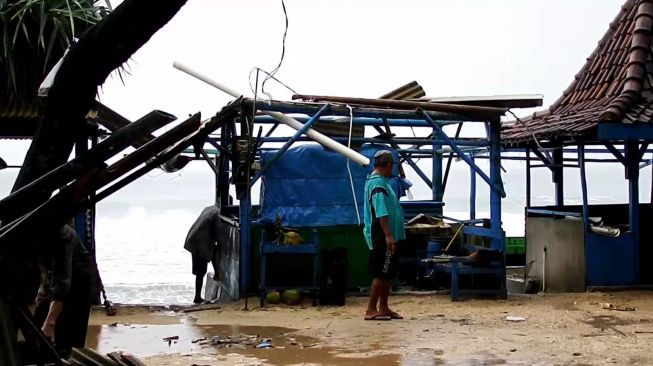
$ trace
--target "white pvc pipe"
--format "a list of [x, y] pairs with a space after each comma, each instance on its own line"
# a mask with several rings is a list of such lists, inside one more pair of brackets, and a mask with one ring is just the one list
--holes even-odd
[[[309, 137], [325, 147], [341, 154], [356, 163], [363, 166], [369, 165], [370, 161], [368, 158], [357, 152], [318, 132], [310, 128], [304, 133]], [[173, 67], [206, 83], [236, 98], [240, 98], [243, 94], [236, 91], [192, 69], [187, 66], [175, 61]], [[301, 129], [304, 124], [280, 112], [266, 111], [261, 111], [262, 113], [270, 116], [296, 130]]]
[[603, 235], [614, 237], [618, 237], [620, 234], [620, 230], [619, 228], [595, 226], [591, 225], [590, 228], [592, 232]]

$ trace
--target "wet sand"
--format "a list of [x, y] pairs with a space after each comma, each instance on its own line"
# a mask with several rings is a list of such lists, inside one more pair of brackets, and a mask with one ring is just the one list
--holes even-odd
[[[363, 321], [362, 316], [366, 298], [348, 298], [345, 307], [311, 307], [310, 301], [300, 306], [268, 306], [261, 309], [255, 299], [250, 299], [248, 310], [244, 310], [243, 300], [218, 309], [190, 312], [141, 307], [119, 307], [117, 317], [107, 317], [100, 308], [93, 312], [86, 345], [103, 353], [119, 350], [128, 351], [142, 358], [149, 365], [287, 365], [298, 364], [331, 365], [601, 365], [652, 365], [653, 357], [649, 350], [653, 340], [653, 292], [637, 292], [514, 296], [505, 301], [478, 299], [452, 303], [447, 295], [427, 296], [393, 296], [390, 304], [405, 316], [404, 320], [380, 321]], [[635, 308], [634, 312], [603, 309], [602, 303]], [[268, 340], [274, 348], [258, 349], [254, 346]], [[526, 318], [520, 321], [507, 321], [506, 316]], [[178, 336], [178, 340], [167, 342], [162, 338]]]

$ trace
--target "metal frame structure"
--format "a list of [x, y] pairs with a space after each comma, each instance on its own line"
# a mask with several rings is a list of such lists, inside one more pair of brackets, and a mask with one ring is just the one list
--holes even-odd
[[[390, 145], [397, 149], [402, 161], [409, 165], [432, 191], [432, 200], [416, 202], [401, 202], [407, 214], [416, 213], [421, 209], [427, 209], [433, 214], [442, 215], [443, 198], [453, 154], [449, 153], [446, 171], [443, 167], [445, 148], [449, 148], [459, 157], [467, 163], [472, 171], [471, 216], [475, 218], [475, 181], [477, 174], [490, 188], [491, 194], [489, 227], [474, 226], [484, 220], [465, 221], [469, 226], [465, 228], [464, 234], [489, 237], [492, 249], [504, 252], [505, 236], [501, 223], [501, 200], [505, 195], [501, 178], [501, 163], [500, 117], [506, 109], [490, 108], [496, 113], [483, 116], [457, 114], [446, 112], [427, 111], [417, 108], [398, 109], [380, 106], [352, 105], [328, 101], [315, 103], [270, 101], [244, 99], [240, 117], [229, 127], [223, 128], [221, 136], [209, 136], [206, 142], [216, 148], [223, 157], [227, 154], [232, 164], [231, 182], [236, 185], [240, 223], [240, 276], [239, 285], [241, 296], [246, 294], [250, 282], [252, 243], [251, 232], [253, 219], [252, 215], [251, 188], [270, 166], [296, 142], [309, 140], [303, 134], [318, 122], [326, 124], [335, 123], [334, 116], [347, 117], [347, 125], [373, 127], [381, 137], [333, 137], [334, 140], [345, 143], [349, 140], [355, 143], [377, 143]], [[253, 115], [253, 111], [291, 114], [304, 125], [291, 136], [270, 136], [280, 123], [269, 116]], [[484, 123], [489, 134], [485, 137], [472, 139], [459, 137], [460, 128], [464, 122]], [[483, 171], [466, 151], [480, 146], [489, 151], [490, 165], [489, 174]], [[428, 127], [433, 133], [425, 137], [393, 136], [392, 127]], [[275, 150], [275, 155], [257, 171], [251, 171], [252, 164], [262, 151]], [[433, 158], [433, 172], [430, 178], [415, 164], [414, 158]], [[227, 204], [228, 190], [227, 178], [218, 179], [218, 194], [223, 204]], [[227, 159], [222, 159], [218, 165], [216, 173], [219, 177], [225, 175], [229, 168]], [[442, 127], [457, 123], [458, 131], [454, 137], [449, 137]], [[271, 126], [266, 135], [262, 134], [262, 125]], [[240, 137], [236, 133], [236, 123], [240, 123]], [[298, 113], [309, 117], [295, 117]], [[458, 106], [462, 112], [466, 106]], [[277, 147], [283, 141], [283, 146]]]

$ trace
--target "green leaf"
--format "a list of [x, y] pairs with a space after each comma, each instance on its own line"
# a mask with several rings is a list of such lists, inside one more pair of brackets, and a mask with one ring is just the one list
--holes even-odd
[[[34, 83], [41, 79], [45, 70], [50, 66], [54, 58], [61, 54], [70, 43], [73, 38], [78, 37], [87, 29], [98, 22], [106, 16], [108, 11], [101, 1], [89, 0], [0, 0], [0, 53], [0, 71], [7, 75], [6, 82], [15, 96], [24, 97], [33, 92]], [[28, 65], [33, 69], [27, 69]], [[110, 8], [110, 3], [106, 2]]]
[[38, 43], [39, 43], [41, 47], [45, 48], [45, 45], [44, 32], [47, 22], [46, 14], [45, 9], [45, 1], [41, 1], [40, 3], [39, 10], [40, 10], [39, 15], [39, 30]]
[[66, 3], [69, 16], [70, 26], [71, 31], [70, 34], [74, 36], [76, 34], [75, 30], [75, 26], [72, 14], [72, 10], [70, 4], [71, 3], [67, 0], [66, 1]]
[[54, 22], [53, 30], [52, 31], [48, 45], [46, 52], [45, 60], [43, 65], [44, 71], [47, 66], [51, 57], [52, 50], [54, 46], [54, 45], [57, 41], [57, 35], [59, 32], [59, 22]]

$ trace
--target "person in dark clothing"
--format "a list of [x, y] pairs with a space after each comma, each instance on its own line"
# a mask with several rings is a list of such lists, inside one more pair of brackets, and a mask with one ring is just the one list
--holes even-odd
[[91, 291], [92, 272], [90, 255], [73, 229], [66, 224], [59, 231], [54, 243], [43, 246], [42, 253], [40, 260], [42, 281], [37, 298], [34, 318], [46, 337], [53, 341], [57, 349], [64, 355], [69, 354], [72, 348], [84, 347], [92, 298]]
[[184, 248], [191, 253], [192, 259], [192, 273], [196, 276], [195, 287], [195, 295], [193, 301], [196, 305], [205, 301], [201, 296], [201, 292], [203, 284], [203, 279], [207, 272], [208, 262], [212, 262], [214, 270], [214, 279], [217, 279], [218, 273], [217, 251], [218, 231], [220, 209], [216, 204], [203, 209], [200, 215], [191, 227], [186, 238]]

